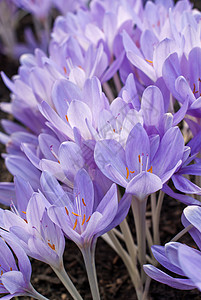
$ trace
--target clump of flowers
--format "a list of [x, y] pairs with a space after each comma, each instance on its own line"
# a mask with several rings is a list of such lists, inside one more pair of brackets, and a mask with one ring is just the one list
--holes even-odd
[[[11, 103], [1, 102], [0, 109], [14, 116], [15, 121], [1, 120], [4, 131], [0, 133], [0, 141], [6, 146], [6, 153], [2, 154], [7, 168], [14, 177], [14, 183], [0, 183], [0, 201], [11, 209], [0, 209], [0, 234], [5, 253], [9, 249], [4, 242], [31, 257], [50, 265], [74, 299], [83, 299], [64, 269], [63, 258], [66, 238], [74, 241], [82, 252], [93, 299], [100, 299], [95, 263], [95, 249], [97, 238], [101, 236], [116, 252], [122, 259], [127, 269], [139, 300], [146, 299], [150, 280], [146, 274], [159, 281], [180, 289], [200, 288], [198, 276], [200, 252], [176, 241], [188, 230], [200, 249], [200, 186], [201, 164], [200, 90], [201, 78], [199, 63], [200, 51], [200, 12], [194, 9], [188, 0], [180, 0], [174, 5], [173, 1], [152, 1], [91, 0], [87, 7], [85, 1], [42, 1], [42, 6], [36, 1], [15, 1], [15, 4], [31, 13], [40, 26], [38, 34], [43, 31], [48, 52], [42, 47], [36, 48], [32, 54], [24, 53], [20, 58], [19, 72], [11, 80], [2, 72], [2, 79], [11, 92]], [[187, 205], [182, 218], [185, 229], [165, 246], [160, 246], [160, 214], [165, 194]], [[52, 28], [50, 41], [48, 24], [53, 5], [64, 14], [57, 17]], [[189, 279], [174, 278], [156, 268], [156, 259], [169, 270]], [[131, 206], [136, 236], [132, 235], [127, 215]], [[28, 284], [30, 277], [20, 269], [21, 278]], [[6, 287], [6, 282], [2, 273], [2, 283], [12, 297], [14, 291]], [[151, 215], [151, 229], [147, 225], [147, 214]], [[20, 281], [20, 294], [16, 288], [17, 295], [23, 294]], [[36, 295], [30, 287], [30, 295]], [[191, 265], [187, 263], [192, 255]], [[126, 249], [120, 241], [124, 241]]]

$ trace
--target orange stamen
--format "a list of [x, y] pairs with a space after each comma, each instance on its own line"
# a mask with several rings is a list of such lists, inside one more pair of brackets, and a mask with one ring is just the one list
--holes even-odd
[[1, 282], [0, 285], [3, 285]]
[[88, 222], [90, 220], [91, 216], [89, 216], [89, 218], [85, 221]]
[[127, 166], [126, 168], [127, 174], [126, 179], [128, 179], [129, 175], [129, 170]]
[[23, 220], [27, 223], [29, 222], [25, 219]]
[[76, 216], [80, 217], [82, 216], [76, 213], [72, 212], [72, 214]]
[[141, 159], [140, 155], [138, 155], [139, 163], [141, 163]]
[[193, 89], [193, 93], [194, 95], [199, 92], [198, 91], [195, 91], [196, 87], [194, 83], [193, 86], [194, 87]]
[[1, 277], [3, 275], [3, 271], [1, 269]]
[[48, 242], [49, 247], [53, 250], [55, 251], [55, 245], [53, 243], [52, 245], [49, 243]]
[[66, 73], [67, 75], [67, 71], [66, 67], [63, 67], [65, 75]]
[[67, 207], [65, 207], [66, 214], [69, 215], [69, 213]]
[[22, 213], [26, 214], [25, 210], [24, 212], [23, 210]]
[[74, 224], [73, 230], [75, 230], [75, 229], [77, 225], [77, 218]]
[[114, 134], [115, 133], [115, 129], [113, 129]]
[[68, 117], [69, 116], [65, 115], [67, 123], [68, 121], [69, 123]]
[[147, 170], [147, 172], [153, 173], [153, 169], [151, 165], [150, 169]]
[[11, 266], [10, 269], [11, 272], [13, 270]]
[[135, 173], [135, 171], [130, 171], [131, 174]]
[[82, 224], [80, 225], [83, 225], [85, 221], [85, 216], [86, 218], [85, 213], [83, 217]]
[[82, 198], [82, 202], [85, 207], [86, 207], [86, 203], [84, 202], [84, 198]]
[[146, 59], [145, 59], [147, 62], [153, 65], [153, 61]]

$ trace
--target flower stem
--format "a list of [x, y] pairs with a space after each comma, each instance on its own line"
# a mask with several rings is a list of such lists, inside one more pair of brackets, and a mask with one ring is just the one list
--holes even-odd
[[100, 300], [100, 297], [98, 285], [96, 272], [95, 263], [95, 244], [92, 248], [92, 249], [89, 247], [83, 248], [81, 249], [84, 260], [88, 278], [92, 295], [93, 300]]
[[31, 284], [31, 293], [29, 290], [30, 295], [29, 293], [29, 296], [39, 300], [49, 300], [49, 299], [45, 297], [35, 290], [33, 286]]
[[143, 264], [147, 263], [146, 262], [146, 210], [147, 198], [142, 201], [143, 200], [138, 200], [137, 198], [133, 197], [132, 204], [132, 209], [134, 217], [135, 224], [136, 230], [137, 239], [138, 249], [138, 256], [140, 264], [141, 272], [141, 278], [143, 284], [146, 276], [143, 269]]
[[62, 265], [60, 269], [57, 269], [51, 266], [54, 271], [63, 284], [69, 292], [74, 299], [77, 300], [83, 300], [83, 299], [75, 287], [65, 270], [63, 264]]
[[160, 238], [159, 229], [159, 225], [161, 210], [163, 202], [164, 196], [165, 195], [163, 191], [161, 190], [160, 190], [158, 199], [157, 204], [153, 218], [153, 226], [154, 240], [154, 244], [160, 245]]
[[172, 239], [171, 240], [170, 242], [176, 242], [178, 240], [186, 233], [191, 229], [194, 227], [191, 223], [190, 225], [189, 225], [181, 231]]

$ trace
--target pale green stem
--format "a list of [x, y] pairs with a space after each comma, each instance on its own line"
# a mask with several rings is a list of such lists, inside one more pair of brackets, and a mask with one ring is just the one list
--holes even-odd
[[132, 261], [135, 266], [137, 265], [137, 253], [133, 239], [131, 232], [126, 219], [124, 219], [120, 225], [121, 230], [124, 236], [124, 241], [125, 239], [126, 246], [131, 257]]
[[148, 277], [146, 279], [144, 291], [143, 295], [142, 300], [146, 300], [149, 292], [150, 282], [151, 284], [151, 279], [152, 278]]
[[81, 250], [84, 260], [88, 278], [92, 295], [93, 300], [100, 300], [99, 288], [98, 287], [97, 277], [95, 265], [95, 244], [92, 248], [92, 249], [89, 247], [81, 248]]
[[153, 254], [151, 250], [151, 246], [153, 245], [153, 240], [149, 229], [148, 226], [147, 221], [146, 223], [146, 237], [148, 245], [150, 252], [151, 255], [153, 259], [154, 259], [154, 258]]
[[39, 300], [50, 300], [39, 293], [34, 289], [32, 285], [31, 286], [32, 291], [31, 294], [29, 290], [28, 292], [30, 297], [32, 297]]
[[161, 190], [160, 190], [158, 199], [156, 208], [154, 217], [153, 228], [154, 240], [154, 244], [160, 245], [160, 240], [159, 225], [161, 210], [163, 202], [164, 196], [165, 195], [163, 191]]
[[51, 266], [53, 270], [61, 281], [73, 298], [73, 299], [78, 300], [83, 300], [83, 299], [75, 287], [65, 270], [63, 264], [62, 265], [59, 270]]
[[142, 201], [134, 197], [133, 196], [132, 205], [131, 204], [134, 217], [136, 231], [138, 248], [138, 256], [140, 264], [141, 272], [141, 278], [143, 284], [146, 276], [143, 269], [143, 266], [146, 262], [146, 210], [147, 198], [146, 198]]
[[118, 252], [117, 252], [123, 261], [127, 269], [131, 279], [135, 288], [138, 300], [141, 300], [142, 298], [142, 290], [143, 290], [139, 274], [137, 269], [137, 265], [134, 266], [132, 262], [131, 258], [122, 246], [116, 237], [114, 233], [115, 232], [109, 231], [108, 234], [111, 240]]
[[172, 239], [171, 240], [170, 242], [176, 242], [178, 240], [186, 233], [191, 229], [194, 227], [191, 223], [190, 225], [189, 225], [180, 232]]
[[112, 103], [112, 102], [114, 99], [115, 98], [113, 93], [108, 83], [106, 82], [102, 84], [103, 88], [103, 89], [110, 103]]

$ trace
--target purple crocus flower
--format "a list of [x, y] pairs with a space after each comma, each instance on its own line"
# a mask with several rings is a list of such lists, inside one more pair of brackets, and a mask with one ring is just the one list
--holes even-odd
[[36, 17], [42, 20], [47, 17], [51, 4], [51, 0], [36, 0], [32, 1], [22, 0], [13, 0], [13, 1], [18, 7], [22, 8], [27, 11], [31, 13]]
[[[81, 169], [76, 175], [75, 179], [73, 195], [69, 197], [66, 193], [65, 198], [64, 197], [64, 193], [58, 194], [59, 199], [66, 199], [63, 202], [63, 206], [59, 207], [54, 205], [48, 208], [48, 214], [52, 220], [63, 230], [67, 237], [73, 240], [79, 247], [81, 249], [92, 246], [96, 241], [97, 237], [103, 234], [119, 224], [125, 217], [128, 211], [130, 204], [129, 197], [121, 200], [118, 204], [116, 184], [113, 184], [101, 201], [99, 198], [99, 203], [94, 203], [94, 188], [91, 179], [85, 170]], [[54, 194], [50, 189], [50, 187], [47, 183], [46, 188], [46, 195], [49, 189], [49, 197], [54, 196]]]
[[47, 299], [38, 293], [33, 287], [30, 282], [31, 276], [31, 265], [29, 259], [24, 251], [17, 243], [13, 241], [9, 241], [8, 243], [18, 260], [18, 267], [17, 267], [14, 256], [10, 249], [2, 238], [0, 238], [0, 249], [1, 247], [0, 256], [0, 294], [8, 294], [0, 299], [10, 299], [14, 297], [21, 296], [27, 296], [32, 297], [38, 299]]
[[98, 166], [105, 175], [115, 182], [125, 187], [127, 192], [133, 194], [139, 199], [143, 200], [150, 194], [162, 188], [162, 186], [174, 173], [180, 165], [184, 149], [184, 143], [182, 135], [179, 128], [175, 127], [168, 129], [160, 141], [159, 136], [149, 137], [142, 125], [138, 123], [134, 127], [130, 133], [124, 150], [121, 145], [113, 140], [106, 140], [97, 142], [95, 149], [95, 160]]
[[170, 242], [164, 246], [152, 246], [152, 251], [157, 261], [167, 269], [172, 272], [177, 274], [182, 277], [186, 277], [189, 279], [183, 278], [176, 278], [169, 275], [157, 268], [151, 265], [144, 265], [144, 272], [152, 278], [160, 282], [168, 285], [175, 288], [183, 290], [188, 290], [192, 289], [197, 288], [201, 291], [200, 271], [201, 265], [201, 253], [197, 250], [190, 247], [177, 242]]

